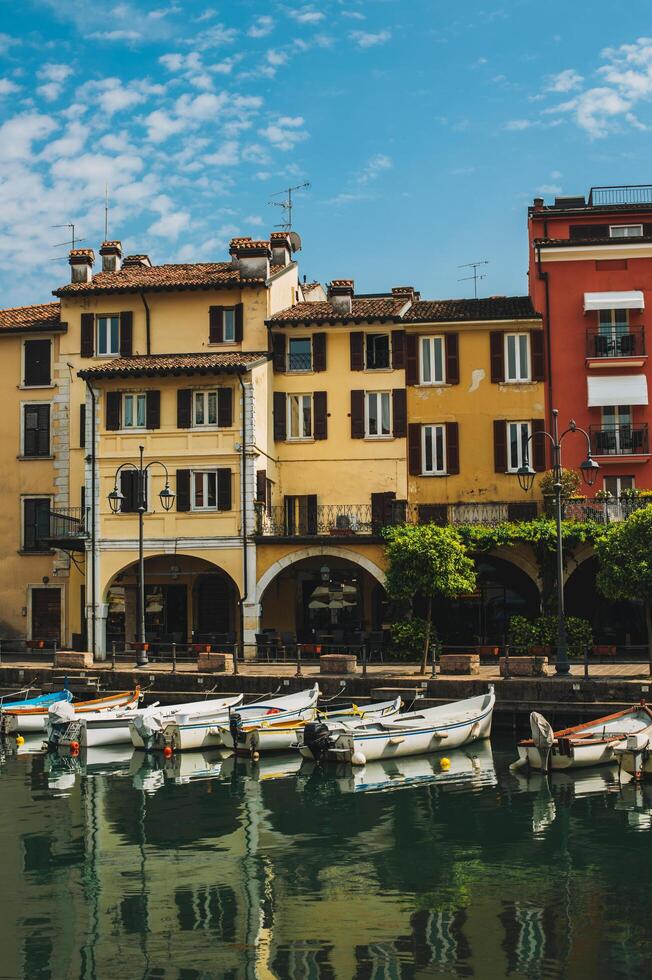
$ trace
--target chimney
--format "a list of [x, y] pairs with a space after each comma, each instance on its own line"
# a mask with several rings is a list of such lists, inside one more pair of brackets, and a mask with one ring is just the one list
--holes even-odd
[[544, 206], [544, 199], [541, 197], [535, 197], [533, 201], [533, 207], [535, 211], [543, 210]]
[[285, 267], [291, 262], [291, 246], [289, 234], [285, 232], [272, 232], [270, 236], [270, 240], [272, 255], [272, 264]]
[[124, 261], [122, 264], [123, 268], [132, 268], [137, 267], [151, 268], [152, 264], [148, 255], [144, 254], [132, 254], [125, 257]]
[[92, 249], [72, 249], [69, 254], [69, 263], [71, 267], [71, 283], [89, 283], [92, 279], [92, 268], [95, 258], [94, 253]]
[[242, 279], [268, 279], [270, 274], [270, 262], [272, 255], [269, 241], [258, 241], [247, 238], [235, 238], [231, 240], [229, 249], [233, 264], [238, 270]]
[[354, 280], [332, 280], [328, 287], [327, 297], [337, 314], [346, 314], [351, 313], [354, 293]]
[[402, 301], [410, 305], [417, 301], [419, 295], [413, 286], [398, 286], [396, 287], [392, 287], [392, 296], [394, 299]]
[[99, 251], [102, 258], [102, 272], [109, 273], [120, 271], [122, 263], [122, 247], [120, 241], [104, 241]]

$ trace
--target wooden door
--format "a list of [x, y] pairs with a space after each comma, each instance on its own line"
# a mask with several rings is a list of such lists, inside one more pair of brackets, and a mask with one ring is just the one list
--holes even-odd
[[61, 636], [61, 590], [57, 588], [33, 588], [31, 592], [31, 640], [43, 640], [60, 642]]

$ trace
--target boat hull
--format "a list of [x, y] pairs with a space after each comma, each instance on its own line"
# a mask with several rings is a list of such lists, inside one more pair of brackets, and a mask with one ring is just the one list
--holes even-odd
[[[588, 745], [575, 745], [571, 747], [572, 755], [560, 753], [558, 746], [553, 745], [550, 758], [549, 767], [555, 771], [560, 771], [612, 764], [616, 761], [615, 749], [623, 745], [625, 740], [618, 742], [611, 741]], [[544, 765], [539, 749], [535, 746], [522, 746], [518, 745], [519, 760], [534, 770], [543, 771]]]
[[141, 713], [130, 721], [129, 728], [130, 737], [133, 747], [140, 750], [151, 751], [162, 748], [164, 744], [163, 734], [166, 727], [174, 722], [190, 709], [196, 709], [198, 719], [203, 716], [212, 718], [217, 714], [221, 716], [229, 710], [237, 707], [243, 701], [243, 694], [228, 698], [214, 699], [208, 701], [196, 702], [160, 707], [156, 710], [151, 709]]
[[[48, 709], [42, 710], [28, 709], [23, 711], [16, 710], [3, 714], [4, 729], [5, 733], [21, 733], [19, 734], [46, 732], [49, 715]], [[104, 699], [97, 699], [87, 702], [81, 702], [76, 705], [72, 705], [75, 711], [75, 720], [82, 718], [85, 714], [110, 711], [137, 705], [140, 695], [140, 691], [123, 693]]]

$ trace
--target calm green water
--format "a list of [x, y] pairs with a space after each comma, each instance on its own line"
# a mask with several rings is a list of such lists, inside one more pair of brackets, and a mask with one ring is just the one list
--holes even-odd
[[652, 859], [652, 788], [618, 787], [614, 772], [595, 770], [575, 777], [555, 776], [549, 786], [540, 777], [516, 778], [507, 768], [514, 755], [509, 741], [495, 738], [493, 745], [450, 754], [451, 771], [442, 774], [437, 759], [420, 758], [367, 766], [363, 772], [321, 770], [288, 756], [254, 764], [212, 754], [179, 756], [159, 767], [129, 750], [98, 750], [76, 760], [20, 750], [8, 743], [0, 759], [0, 978], [80, 978], [196, 980], [207, 978], [338, 978], [362, 980], [433, 977], [634, 978], [649, 976], [652, 953], [652, 905], [649, 900]]

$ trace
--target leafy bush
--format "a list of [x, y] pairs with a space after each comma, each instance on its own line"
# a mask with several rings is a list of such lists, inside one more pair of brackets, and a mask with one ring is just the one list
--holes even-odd
[[[575, 495], [580, 484], [580, 477], [578, 471], [562, 468], [561, 474], [562, 498], [568, 498]], [[540, 478], [539, 484], [542, 495], [546, 496], [550, 496], [554, 495], [554, 474], [552, 470], [548, 470]]]
[[[419, 618], [413, 618], [391, 623], [392, 652], [396, 659], [407, 661], [419, 661], [422, 657], [428, 624], [426, 620]], [[431, 642], [435, 642], [434, 632], [431, 627]]]
[[[509, 640], [514, 647], [526, 649], [532, 646], [545, 646], [556, 647], [558, 623], [556, 616], [541, 616], [532, 621], [522, 616], [513, 616], [509, 622]], [[566, 621], [566, 627], [569, 655], [582, 657], [585, 645], [591, 645], [593, 640], [592, 627], [588, 620], [579, 617], [567, 616]]]
[[536, 633], [534, 623], [523, 616], [514, 616], [509, 619], [508, 630], [509, 643], [513, 646], [526, 649], [536, 642]]
[[593, 642], [593, 634], [592, 627], [589, 621], [581, 617], [568, 616], [566, 619], [566, 629], [569, 655], [575, 657], [583, 657], [585, 645], [591, 647]]

